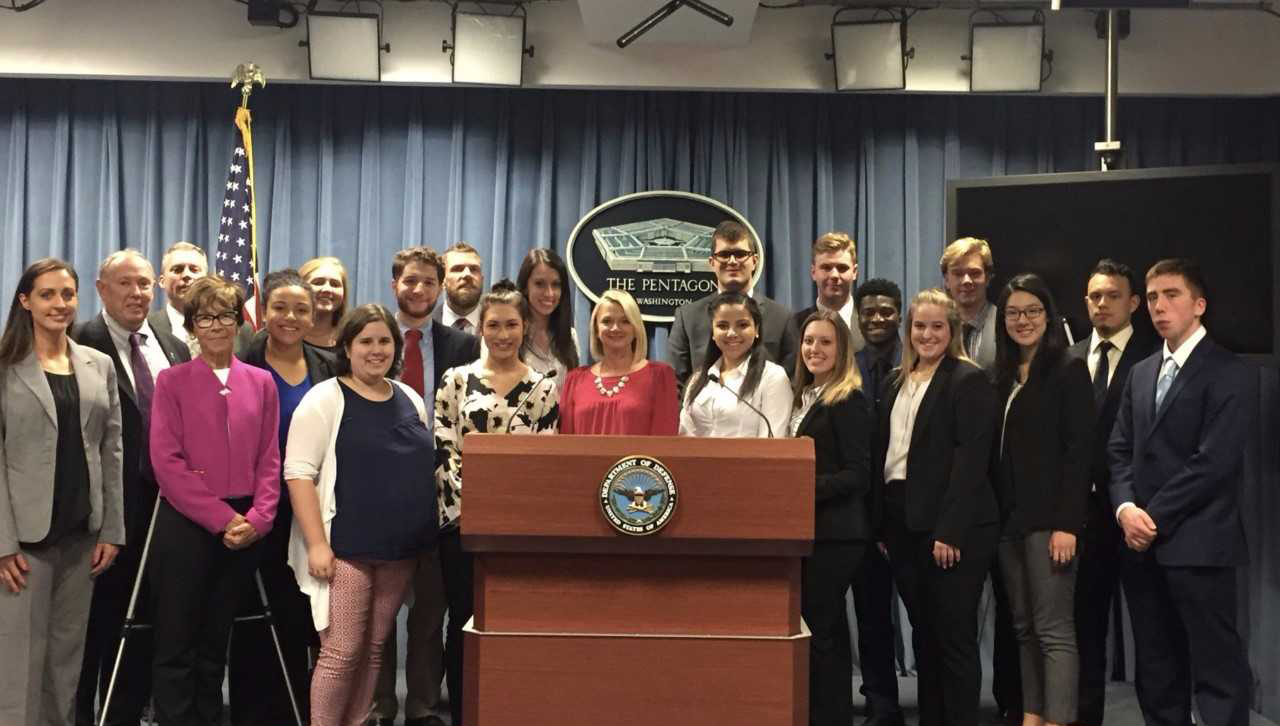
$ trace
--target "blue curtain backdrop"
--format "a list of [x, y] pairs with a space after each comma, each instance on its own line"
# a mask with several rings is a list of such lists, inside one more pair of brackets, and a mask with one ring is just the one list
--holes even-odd
[[[686, 190], [731, 204], [753, 222], [766, 245], [765, 293], [793, 307], [811, 302], [807, 247], [820, 232], [843, 228], [858, 238], [862, 276], [897, 279], [908, 293], [938, 284], [937, 261], [943, 245], [945, 184], [947, 179], [1096, 169], [1091, 143], [1099, 137], [1103, 106], [1098, 98], [1002, 97], [951, 95], [838, 95], [604, 92], [272, 85], [253, 94], [261, 270], [299, 264], [317, 254], [336, 254], [350, 266], [352, 300], [390, 302], [389, 261], [394, 251], [408, 245], [444, 246], [465, 239], [482, 251], [489, 279], [515, 275], [521, 257], [533, 246], [563, 247], [573, 226], [591, 207], [622, 194], [655, 189]], [[54, 254], [70, 260], [82, 273], [82, 319], [99, 309], [91, 282], [100, 259], [123, 246], [137, 247], [157, 262], [166, 245], [181, 238], [209, 246], [216, 233], [238, 95], [221, 84], [0, 79], [0, 299], [8, 302], [22, 267], [35, 258]], [[1122, 99], [1120, 126], [1130, 168], [1280, 160], [1280, 99]], [[1254, 554], [1246, 610], [1262, 710], [1277, 719], [1280, 709], [1280, 537], [1268, 523], [1280, 510], [1274, 445], [1253, 457], [1247, 524]], [[1274, 372], [1264, 372], [1262, 438], [1273, 443], [1278, 429]], [[579, 334], [585, 333], [586, 298], [574, 292]], [[665, 330], [654, 330], [655, 358], [665, 350]]]

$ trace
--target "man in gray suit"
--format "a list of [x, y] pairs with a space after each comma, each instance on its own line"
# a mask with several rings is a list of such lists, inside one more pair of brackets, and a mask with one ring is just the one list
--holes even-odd
[[[759, 256], [759, 242], [746, 226], [735, 221], [724, 221], [713, 231], [712, 252], [709, 260], [717, 279], [719, 292], [741, 292], [752, 296], [760, 307], [763, 325], [761, 336], [770, 360], [782, 363], [797, 349], [795, 337], [787, 330], [791, 310], [761, 294], [753, 294], [751, 287]], [[718, 292], [677, 307], [668, 342], [668, 360], [675, 370], [678, 385], [681, 390], [695, 368], [701, 364], [710, 340], [709, 304]]]
[[[151, 313], [147, 320], [150, 327], [159, 333], [176, 337], [186, 342], [192, 356], [199, 354], [196, 338], [184, 329], [184, 307], [187, 290], [197, 280], [209, 274], [207, 253], [200, 247], [187, 241], [177, 241], [167, 249], [162, 259], [161, 272], [157, 280], [165, 292], [166, 303], [162, 309]], [[251, 342], [254, 334], [252, 327], [242, 324], [238, 328], [233, 350], [237, 354]]]
[[990, 247], [985, 240], [966, 236], [956, 240], [946, 247], [939, 262], [946, 291], [956, 302], [963, 323], [964, 347], [966, 354], [982, 368], [991, 371], [996, 353], [996, 307], [988, 299], [987, 293], [994, 269]]

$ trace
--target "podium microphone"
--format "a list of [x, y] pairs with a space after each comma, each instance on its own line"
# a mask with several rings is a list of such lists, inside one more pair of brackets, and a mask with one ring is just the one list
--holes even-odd
[[735, 390], [725, 384], [714, 370], [707, 370], [708, 379], [719, 385], [733, 394], [738, 401], [745, 405], [758, 415], [763, 420], [766, 425], [769, 438], [775, 438], [770, 421], [757, 407], [753, 405], [743, 397]]
[[544, 381], [555, 378], [558, 372], [555, 368], [544, 374], [536, 381], [532, 385], [529, 390], [521, 398], [514, 408], [514, 412], [509, 418], [507, 424], [504, 428], [503, 433], [510, 433], [511, 427], [516, 417], [527, 400], [532, 394]]

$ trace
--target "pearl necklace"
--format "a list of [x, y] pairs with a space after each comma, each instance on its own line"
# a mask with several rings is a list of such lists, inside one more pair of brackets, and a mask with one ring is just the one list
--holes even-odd
[[614, 386], [605, 389], [600, 375], [595, 375], [594, 379], [595, 385], [600, 394], [608, 398], [611, 398], [619, 393], [625, 386], [629, 379], [629, 374], [621, 376]]

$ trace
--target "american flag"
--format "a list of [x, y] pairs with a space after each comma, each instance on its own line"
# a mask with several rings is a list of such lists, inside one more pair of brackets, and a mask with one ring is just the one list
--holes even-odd
[[225, 188], [215, 255], [215, 269], [218, 275], [243, 287], [246, 293], [246, 302], [243, 312], [244, 320], [256, 330], [259, 322], [256, 253], [255, 214], [253, 185], [251, 118], [247, 108], [238, 108], [235, 119], [236, 133]]

